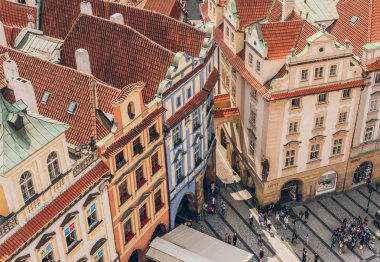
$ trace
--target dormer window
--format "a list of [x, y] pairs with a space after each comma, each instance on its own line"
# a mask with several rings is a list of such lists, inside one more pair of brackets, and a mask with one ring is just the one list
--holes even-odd
[[353, 16], [350, 21], [351, 24], [354, 25], [357, 23], [359, 18], [357, 16]]
[[77, 102], [71, 101], [68, 107], [68, 113], [72, 114], [76, 114], [75, 113], [77, 109]]
[[44, 105], [45, 104], [47, 103], [49, 99], [51, 94], [49, 93], [51, 92], [45, 91], [44, 91], [41, 101]]

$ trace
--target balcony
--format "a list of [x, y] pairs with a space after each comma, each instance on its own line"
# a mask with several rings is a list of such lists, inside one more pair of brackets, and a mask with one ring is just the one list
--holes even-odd
[[14, 228], [18, 225], [18, 222], [16, 214], [13, 213], [6, 218], [0, 218], [0, 239], [3, 237]]
[[143, 147], [141, 143], [139, 142], [137, 143], [133, 146], [133, 151], [134, 155], [137, 155], [142, 153], [143, 151]]
[[150, 142], [152, 142], [158, 139], [159, 137], [159, 133], [158, 132], [154, 130], [154, 131], [149, 134]]
[[73, 173], [74, 177], [78, 176], [84, 170], [98, 159], [98, 156], [97, 151], [93, 151], [95, 152], [91, 152], [91, 153], [74, 164], [73, 169]]

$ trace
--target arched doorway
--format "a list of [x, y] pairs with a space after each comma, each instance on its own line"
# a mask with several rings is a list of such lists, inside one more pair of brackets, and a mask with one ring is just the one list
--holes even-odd
[[176, 226], [187, 223], [191, 223], [195, 216], [195, 197], [193, 193], [188, 193], [183, 196], [183, 197], [178, 207], [176, 216], [175, 221], [175, 226]]
[[167, 233], [167, 230], [165, 225], [163, 224], [159, 224], [155, 229], [152, 235], [151, 241], [157, 237], [161, 237]]
[[373, 169], [373, 165], [371, 162], [367, 161], [359, 165], [356, 169], [353, 176], [353, 185], [358, 184], [365, 183], [369, 178], [370, 180], [372, 175]]
[[227, 138], [225, 132], [223, 128], [221, 128], [221, 144], [226, 150], [227, 148]]
[[128, 262], [141, 262], [145, 261], [145, 256], [142, 250], [138, 249], [136, 250], [134, 250], [129, 259]]
[[302, 199], [302, 185], [299, 181], [295, 180], [291, 180], [282, 186], [281, 191], [281, 200], [280, 198], [281, 203], [286, 203], [294, 201], [301, 201]]

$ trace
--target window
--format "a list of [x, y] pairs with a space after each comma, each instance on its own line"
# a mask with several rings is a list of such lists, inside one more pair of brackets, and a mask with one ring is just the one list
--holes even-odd
[[178, 109], [181, 105], [181, 96], [178, 96], [176, 99], [176, 106]]
[[228, 38], [229, 34], [229, 28], [230, 27], [226, 26], [226, 35]]
[[77, 102], [71, 101], [69, 104], [68, 109], [68, 113], [72, 114], [76, 114], [75, 113], [77, 109]]
[[55, 262], [55, 258], [53, 250], [53, 245], [54, 244], [50, 243], [40, 252], [41, 261], [44, 262]]
[[49, 99], [51, 94], [49, 93], [51, 92], [45, 91], [44, 91], [41, 101], [44, 105], [45, 104], [47, 103]]
[[87, 219], [88, 227], [91, 229], [98, 221], [96, 211], [96, 205], [94, 202], [87, 211]]
[[299, 108], [300, 106], [300, 98], [293, 98], [291, 101], [291, 107], [294, 108]]
[[234, 43], [234, 33], [231, 33], [231, 42]]
[[347, 119], [347, 112], [341, 112], [339, 115], [339, 124], [341, 124], [346, 123]]
[[235, 98], [236, 98], [236, 89], [237, 89], [235, 84], [232, 84], [231, 87], [232, 97]]
[[161, 169], [161, 166], [159, 165], [158, 152], [156, 152], [156, 153], [152, 155], [151, 159], [152, 173], [153, 174], [157, 173], [157, 171]]
[[325, 93], [321, 94], [319, 94], [318, 97], [318, 103], [321, 104], [326, 103], [327, 99], [327, 94]]
[[149, 129], [149, 139], [150, 143], [156, 140], [157, 138], [158, 140], [159, 134], [157, 131], [155, 123], [154, 125], [152, 125]]
[[260, 73], [261, 68], [261, 64], [259, 60], [256, 60], [256, 72]]
[[331, 65], [330, 68], [330, 77], [335, 77], [336, 75], [337, 69], [337, 65]]
[[141, 166], [136, 170], [135, 175], [136, 173], [136, 181], [137, 189], [141, 188], [146, 182], [147, 181], [144, 176], [143, 167]]
[[103, 262], [105, 261], [103, 255], [103, 249], [99, 249], [98, 252], [97, 250], [93, 257], [95, 262]]
[[357, 23], [359, 18], [357, 16], [353, 16], [350, 21], [351, 24], [354, 25]]
[[58, 161], [58, 157], [56, 152], [52, 152], [48, 155], [47, 162], [48, 169], [49, 175], [51, 180], [53, 180], [58, 176], [60, 175], [60, 170]]
[[141, 228], [145, 226], [149, 221], [149, 216], [148, 218], [147, 213], [146, 204], [144, 204], [139, 210], [140, 218], [140, 222]]
[[249, 153], [252, 158], [254, 158], [255, 154], [255, 141], [252, 137], [250, 140], [249, 149]]
[[116, 169], [118, 170], [119, 169], [126, 163], [124, 156], [124, 152], [122, 151], [120, 152], [116, 155], [115, 156]]
[[180, 184], [178, 183], [182, 182], [183, 178], [182, 169], [182, 163], [183, 162], [179, 161], [175, 164], [175, 172], [177, 180], [177, 184]]
[[250, 120], [249, 120], [252, 125], [255, 125], [256, 123], [256, 112], [253, 110], [251, 110], [250, 115]]
[[173, 129], [173, 142], [175, 146], [179, 145], [181, 143], [180, 132], [180, 127], [179, 125]]
[[158, 212], [164, 205], [162, 201], [161, 192], [161, 190], [157, 191], [154, 195], [155, 209], [156, 212]]
[[252, 67], [253, 63], [253, 56], [250, 52], [248, 55], [249, 60], [248, 58], [249, 65], [251, 65]]
[[67, 247], [69, 250], [77, 241], [77, 236], [76, 232], [75, 223], [73, 223], [67, 227], [64, 231], [65, 238]]
[[324, 127], [324, 116], [319, 116], [321, 117], [316, 117], [315, 120], [315, 128], [320, 128]]
[[202, 160], [201, 159], [201, 152], [200, 145], [196, 146], [194, 148], [194, 157], [195, 165], [193, 166], [197, 167], [200, 164]]
[[319, 159], [320, 145], [321, 144], [315, 144], [311, 146], [310, 159], [311, 160], [317, 160]]
[[20, 184], [21, 190], [24, 200], [25, 203], [27, 201], [36, 194], [35, 193], [32, 177], [31, 173], [28, 171], [27, 171], [23, 173], [20, 178]]
[[307, 81], [308, 79], [308, 74], [309, 76], [308, 72], [308, 69], [303, 69], [301, 72], [301, 81]]
[[343, 99], [347, 99], [350, 98], [351, 90], [349, 89], [344, 89], [342, 95]]
[[125, 222], [123, 226], [124, 232], [125, 243], [127, 243], [136, 235], [133, 233], [131, 219], [128, 219], [126, 223]]
[[285, 167], [291, 167], [295, 165], [295, 150], [290, 150], [286, 151]]
[[138, 154], [141, 154], [143, 151], [143, 147], [140, 141], [140, 138], [138, 138], [134, 140], [133, 143], [133, 152], [134, 156]]
[[199, 113], [197, 109], [196, 112], [195, 110], [192, 117], [193, 119], [193, 131], [197, 130], [200, 126], [199, 119]]
[[291, 122], [289, 125], [289, 134], [294, 134], [298, 133], [298, 122]]
[[129, 102], [128, 105], [127, 110], [129, 118], [132, 120], [135, 118], [135, 107], [133, 102]]
[[315, 73], [314, 77], [315, 79], [319, 79], [323, 78], [323, 72], [324, 68], [322, 67], [319, 67], [315, 68]]
[[375, 84], [379, 84], [380, 82], [380, 73], [377, 73], [375, 76]]
[[365, 132], [364, 142], [367, 142], [372, 140], [373, 139], [374, 127], [372, 126], [370, 127], [366, 127]]
[[187, 91], [187, 99], [190, 99], [192, 95], [192, 93], [191, 88], [188, 88]]
[[127, 184], [127, 180], [124, 180], [118, 187], [119, 191], [119, 195], [120, 205], [121, 205], [127, 201], [131, 196], [128, 192]]
[[378, 111], [379, 105], [379, 99], [374, 99], [376, 100], [371, 100], [370, 103], [369, 112], [374, 112]]
[[342, 139], [335, 139], [333, 145], [333, 151], [332, 153], [335, 157], [335, 155], [339, 155], [341, 154], [343, 141]]

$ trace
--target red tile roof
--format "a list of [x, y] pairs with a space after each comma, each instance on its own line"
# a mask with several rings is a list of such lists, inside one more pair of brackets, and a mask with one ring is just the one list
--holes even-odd
[[[0, 70], [0, 89], [7, 86], [7, 81], [6, 83], [5, 78], [4, 71], [2, 70]], [[5, 55], [0, 53], [0, 66], [2, 67], [4, 62], [7, 60], [5, 56]]]
[[17, 3], [7, 0], [0, 0], [0, 20], [4, 24], [10, 26], [22, 28], [27, 26], [28, 22], [27, 14], [31, 14], [34, 18], [35, 23], [37, 19], [37, 8], [35, 7]]
[[265, 18], [270, 10], [273, 1], [271, 0], [235, 0], [237, 12], [238, 17], [239, 17], [240, 24], [240, 28], [242, 31], [246, 27], [255, 23]]
[[111, 22], [102, 18], [82, 14], [78, 18], [75, 24], [62, 45], [62, 64], [76, 69], [75, 50], [83, 48], [89, 52], [92, 74], [108, 84], [120, 89], [129, 84], [144, 81], [147, 87], [143, 90], [144, 102], [147, 103], [154, 99], [160, 82], [164, 80], [168, 69], [172, 64], [175, 54], [150, 40], [130, 27]]
[[[97, 88], [97, 100], [100, 108], [106, 112], [111, 113], [110, 103], [116, 96], [118, 92], [104, 84], [96, 84], [99, 82], [91, 76], [87, 75], [63, 66], [57, 65], [21, 52], [8, 48], [0, 47], [0, 53], [8, 52], [10, 58], [16, 62], [21, 77], [31, 81], [34, 87], [39, 113], [43, 115], [67, 124], [71, 127], [66, 133], [68, 142], [77, 145], [89, 142], [90, 136], [94, 136], [95, 140], [97, 141], [103, 138], [104, 132], [102, 134], [98, 133], [98, 128], [105, 128], [97, 125], [95, 114], [94, 84]], [[67, 112], [70, 101], [74, 101], [78, 103], [77, 111], [72, 115]], [[40, 102], [45, 90], [51, 93], [49, 100], [46, 104]], [[1, 65], [0, 72], [4, 71]]]
[[144, 82], [139, 82], [137, 83], [133, 83], [129, 85], [128, 85], [121, 90], [118, 96], [116, 96], [114, 100], [113, 99], [112, 104], [119, 104], [123, 102], [128, 96], [131, 93], [135, 90], [139, 88], [143, 88], [146, 86]]
[[229, 102], [230, 100], [230, 95], [229, 93], [225, 93], [225, 94], [214, 95], [214, 104], [225, 102]]
[[202, 104], [207, 98], [209, 94], [209, 93], [203, 90], [202, 90], [198, 93], [189, 101], [171, 116], [169, 117], [165, 123], [168, 127], [169, 128], [170, 128], [187, 116]]
[[221, 109], [215, 109], [214, 112], [214, 118], [222, 118], [235, 116], [239, 116], [240, 114], [239, 109], [237, 108], [225, 108]]
[[[118, 13], [122, 14], [124, 18], [124, 23], [136, 30], [158, 44], [175, 53], [181, 51], [186, 53], [194, 57], [198, 57], [200, 53], [205, 36], [205, 32], [200, 31], [189, 25], [167, 16], [155, 12], [114, 3], [107, 2], [102, 0], [88, 0], [91, 2], [94, 16], [109, 19], [111, 15]], [[43, 0], [42, 25], [42, 29], [44, 33], [55, 38], [64, 39], [75, 22], [80, 12], [80, 4], [83, 0], [72, 0], [68, 1], [56, 0]]]
[[47, 225], [58, 217], [73, 203], [84, 196], [105, 173], [109, 172], [108, 167], [102, 162], [100, 162], [92, 169], [71, 186], [68, 189], [58, 196], [42, 210], [33, 217], [23, 226], [0, 245], [0, 260], [1, 262], [5, 261], [17, 253], [23, 246], [27, 242], [43, 230]]
[[210, 92], [212, 91], [216, 84], [219, 78], [219, 72], [215, 67], [209, 76], [203, 88], [205, 91]]
[[[348, 39], [353, 47], [354, 54], [360, 57], [362, 57], [363, 45], [380, 41], [380, 0], [363, 0], [359, 1], [351, 0], [340, 0], [337, 4], [337, 10], [340, 18], [328, 29], [330, 33], [337, 37], [338, 42], [342, 44]], [[359, 17], [355, 24], [350, 23], [353, 16]]]
[[20, 32], [22, 28], [21, 27], [13, 26], [4, 25], [4, 28], [7, 42], [8, 46], [13, 47], [15, 42], [16, 37], [17, 37]]
[[380, 57], [378, 57], [376, 61], [371, 64], [368, 65], [362, 64], [363, 71], [364, 70], [368, 72], [380, 70]]
[[211, 1], [209, 0], [201, 4], [200, 5], [200, 10], [205, 23], [207, 23], [211, 21], [210, 17], [209, 19], [208, 10], [208, 1]]
[[176, 0], [147, 0], [144, 6], [144, 9], [155, 11], [156, 11], [167, 16], [174, 17], [172, 18], [178, 19], [181, 17], [182, 13], [182, 9], [178, 1]]

